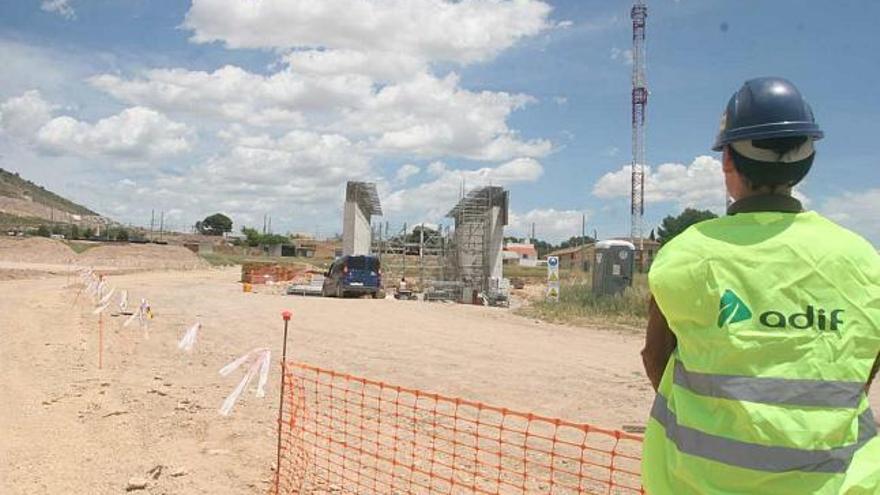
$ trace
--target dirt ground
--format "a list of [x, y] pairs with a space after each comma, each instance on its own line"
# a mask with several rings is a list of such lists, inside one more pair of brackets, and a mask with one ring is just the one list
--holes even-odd
[[[295, 311], [288, 348], [291, 359], [415, 388], [608, 427], [644, 424], [653, 394], [641, 370], [639, 333], [551, 325], [515, 316], [505, 309], [389, 300], [341, 300], [241, 292], [238, 267], [220, 270], [149, 272], [107, 276], [110, 286], [129, 290], [131, 302], [148, 297], [156, 314], [147, 335], [134, 325], [122, 329], [121, 318], [105, 317], [103, 369], [97, 367], [98, 328], [91, 304], [82, 297], [73, 305], [77, 288], [67, 286], [67, 275], [43, 271], [43, 278], [0, 281], [0, 372], [5, 390], [0, 405], [0, 494], [123, 494], [131, 477], [148, 478], [146, 494], [266, 494], [274, 458], [282, 308]], [[220, 377], [218, 369], [256, 346], [273, 350], [273, 365], [266, 397], [258, 400], [250, 390], [227, 418], [217, 414], [220, 405], [242, 375]], [[175, 343], [196, 320], [204, 325], [192, 355], [179, 352]], [[146, 473], [161, 465], [157, 480]]]
[[0, 263], [30, 263], [64, 265], [71, 264], [92, 267], [99, 267], [103, 270], [136, 269], [170, 269], [183, 270], [208, 268], [208, 263], [201, 258], [182, 246], [150, 244], [109, 244], [93, 243], [93, 247], [79, 254], [61, 241], [38, 237], [15, 238], [11, 237], [0, 237]]

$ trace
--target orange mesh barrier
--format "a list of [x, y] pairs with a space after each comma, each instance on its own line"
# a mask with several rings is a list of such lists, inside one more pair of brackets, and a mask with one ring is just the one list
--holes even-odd
[[300, 364], [287, 363], [284, 375], [285, 393], [281, 430], [281, 454], [274, 491], [278, 494], [545, 494], [642, 494], [639, 475], [641, 438], [634, 435], [410, 389]]

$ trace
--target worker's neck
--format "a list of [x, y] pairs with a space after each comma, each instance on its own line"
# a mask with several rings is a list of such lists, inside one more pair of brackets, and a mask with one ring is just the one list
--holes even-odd
[[731, 199], [735, 202], [744, 199], [757, 196], [775, 195], [782, 196], [792, 196], [792, 187], [780, 186], [774, 187], [764, 186], [759, 188], [754, 188], [742, 189], [736, 192], [736, 194], [731, 194]]

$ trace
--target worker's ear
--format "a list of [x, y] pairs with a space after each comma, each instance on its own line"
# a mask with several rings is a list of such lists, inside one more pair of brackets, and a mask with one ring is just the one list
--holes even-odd
[[722, 155], [722, 170], [725, 175], [734, 173], [738, 173], [735, 166], [730, 152], [729, 145], [724, 147]]
[[738, 200], [748, 192], [749, 187], [747, 182], [735, 167], [730, 151], [729, 145], [724, 147], [722, 158], [722, 170], [726, 189], [728, 196], [734, 200]]

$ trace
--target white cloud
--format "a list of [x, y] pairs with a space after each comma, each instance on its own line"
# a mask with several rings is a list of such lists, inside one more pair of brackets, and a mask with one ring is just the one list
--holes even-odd
[[837, 196], [831, 197], [824, 201], [820, 212], [847, 227], [852, 229], [868, 239], [876, 246], [880, 246], [880, 203], [880, 188], [873, 188], [855, 192], [850, 191]]
[[442, 218], [458, 201], [463, 187], [468, 190], [487, 185], [496, 185], [505, 186], [516, 183], [536, 181], [543, 173], [543, 166], [533, 158], [521, 158], [504, 163], [495, 167], [485, 167], [475, 170], [451, 169], [442, 162], [434, 162], [428, 166], [428, 171], [434, 179], [411, 188], [397, 190], [383, 196], [383, 209], [391, 214], [404, 213], [423, 218], [434, 219]]
[[94, 66], [107, 59], [106, 52], [91, 50], [86, 54], [71, 47], [59, 48], [33, 45], [0, 36], [0, 66], [3, 70], [3, 76], [0, 82], [0, 98], [8, 98], [38, 88], [43, 97], [50, 95], [54, 101], [64, 101], [68, 104], [80, 103], [84, 88], [83, 79], [94, 73]]
[[[645, 203], [661, 203], [668, 202], [675, 203], [682, 208], [687, 207], [708, 208], [717, 210], [725, 206], [726, 198], [720, 161], [711, 156], [699, 156], [689, 165], [674, 163], [661, 164], [655, 169], [646, 166], [645, 179]], [[630, 196], [631, 186], [631, 165], [623, 165], [619, 171], [607, 173], [596, 182], [592, 191], [595, 196], [606, 199]]]
[[634, 58], [632, 49], [621, 49], [614, 46], [611, 50], [610, 58], [613, 60], [618, 60], [622, 62], [627, 65], [632, 65]]
[[411, 164], [403, 164], [397, 171], [395, 175], [395, 179], [400, 183], [404, 183], [411, 177], [418, 174], [422, 170], [418, 166]]
[[0, 104], [0, 130], [20, 138], [30, 138], [41, 127], [50, 120], [55, 107], [43, 99], [39, 91], [35, 90], [29, 90], [20, 96], [11, 98]]
[[506, 120], [510, 113], [533, 101], [531, 97], [500, 92], [470, 92], [459, 87], [459, 79], [454, 73], [440, 79], [427, 74], [423, 74], [407, 82], [383, 88], [361, 108], [348, 114], [340, 126], [358, 133], [378, 133], [374, 143], [377, 148], [384, 151], [411, 154], [425, 158], [455, 155], [478, 160], [500, 161], [522, 156], [541, 157], [550, 152], [553, 146], [549, 141], [541, 139], [521, 141], [516, 132], [508, 128]]
[[606, 148], [603, 152], [603, 156], [613, 157], [617, 156], [619, 154], [620, 150], [617, 146], [613, 146]]
[[40, 7], [43, 11], [57, 14], [68, 20], [72, 20], [76, 18], [75, 10], [73, 8], [70, 4], [70, 0], [43, 0]]
[[297, 73], [315, 76], [330, 76], [344, 74], [354, 74], [367, 76], [376, 81], [386, 82], [403, 80], [427, 70], [427, 61], [414, 56], [396, 52], [366, 52], [358, 50], [343, 49], [320, 50], [316, 49], [294, 50], [282, 59], [293, 68]]
[[181, 113], [203, 118], [211, 117], [252, 126], [292, 125], [310, 127], [370, 140], [375, 152], [410, 155], [424, 158], [458, 156], [480, 160], [501, 161], [523, 156], [540, 158], [551, 151], [553, 145], [545, 139], [523, 140], [505, 124], [510, 114], [535, 100], [526, 95], [487, 91], [471, 92], [460, 87], [458, 75], [452, 74], [440, 79], [426, 72], [420, 73], [405, 81], [380, 87], [368, 77], [355, 74], [301, 74], [289, 67], [269, 76], [254, 74], [233, 66], [227, 66], [210, 73], [179, 69], [147, 71], [144, 79], [126, 80], [114, 75], [102, 75], [91, 79], [92, 84], [127, 103], [156, 107], [170, 114]]
[[553, 99], [556, 104], [560, 106], [562, 106], [568, 103], [568, 98], [563, 96], [555, 96]]
[[535, 223], [535, 234], [538, 239], [544, 240], [554, 243], [569, 239], [571, 237], [581, 235], [584, 212], [575, 210], [558, 210], [551, 208], [547, 209], [534, 209], [524, 213], [511, 212], [509, 216], [509, 223], [506, 234], [518, 237], [530, 237], [532, 224]]
[[154, 110], [141, 107], [132, 107], [124, 110], [118, 114], [100, 120], [92, 124], [66, 116], [54, 118], [41, 127], [36, 134], [36, 141], [41, 147], [54, 153], [86, 156], [103, 155], [142, 159], [173, 155], [190, 150], [191, 131], [183, 124], [174, 122]]
[[162, 114], [154, 110], [142, 107], [133, 107], [91, 124], [68, 116], [53, 117], [53, 112], [59, 108], [46, 101], [38, 90], [29, 90], [20, 96], [11, 98], [0, 104], [0, 131], [16, 138], [25, 145], [36, 145], [40, 149], [53, 154], [92, 157], [101, 155], [139, 159], [145, 159], [178, 154], [191, 149], [192, 131], [183, 124], [172, 121]]
[[368, 179], [371, 171], [369, 159], [356, 144], [339, 135], [299, 131], [292, 131], [277, 139], [264, 135], [239, 137], [226, 149], [180, 175], [161, 178], [157, 183], [178, 195], [209, 204], [217, 204], [235, 213], [246, 214], [267, 210], [288, 210], [292, 204], [297, 206], [322, 204], [326, 206], [342, 202], [341, 189], [346, 180]]
[[282, 49], [314, 47], [372, 52], [399, 53], [426, 60], [468, 63], [488, 60], [523, 38], [533, 36], [551, 27], [548, 17], [552, 7], [543, 2], [528, 0], [482, 2], [470, 0], [455, 2], [440, 0], [391, 0], [380, 2], [357, 0], [323, 0], [319, 2], [242, 2], [238, 0], [194, 0], [183, 25], [193, 31], [192, 40], [198, 43], [221, 41], [229, 48], [265, 48]]
[[144, 78], [127, 80], [115, 75], [104, 74], [90, 79], [92, 85], [127, 103], [154, 107], [170, 114], [184, 114], [204, 119], [219, 119], [262, 127], [274, 125], [301, 125], [303, 120], [301, 112], [308, 109], [326, 109], [347, 104], [355, 104], [370, 93], [371, 82], [368, 78], [339, 76], [320, 78], [304, 78], [287, 69], [268, 76], [251, 73], [234, 66], [225, 66], [212, 72], [177, 69], [159, 69], [147, 71]]
[[234, 219], [236, 231], [243, 225], [261, 225], [264, 213], [274, 217], [274, 231], [279, 232], [294, 229], [313, 231], [318, 225], [322, 234], [332, 234], [339, 229], [345, 182], [349, 180], [375, 180], [369, 158], [360, 147], [343, 136], [302, 131], [292, 131], [277, 138], [266, 135], [228, 135], [220, 148], [209, 156], [192, 163], [185, 163], [171, 172], [155, 168], [115, 170], [115, 180], [95, 181], [77, 185], [79, 194], [106, 205], [106, 212], [130, 221], [149, 222], [151, 209], [168, 212], [175, 209], [180, 220], [175, 220], [177, 228], [188, 228], [195, 220], [220, 210]]

